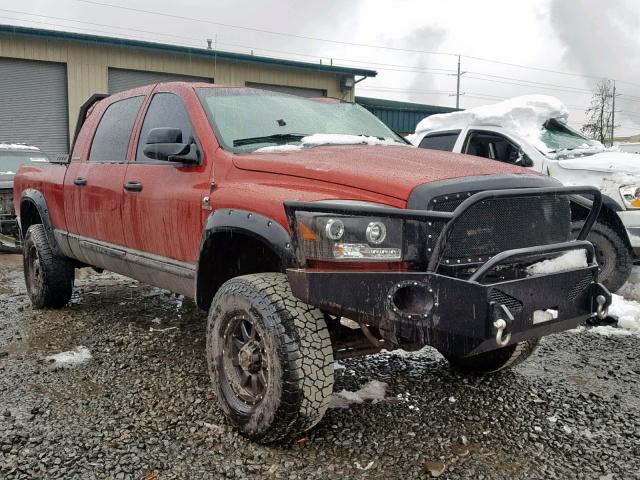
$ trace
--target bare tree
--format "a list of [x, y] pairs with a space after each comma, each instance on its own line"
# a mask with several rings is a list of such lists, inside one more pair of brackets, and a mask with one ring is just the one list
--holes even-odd
[[586, 111], [587, 118], [587, 122], [582, 126], [582, 130], [586, 135], [603, 143], [610, 138], [611, 128], [611, 122], [613, 110], [612, 106], [613, 92], [613, 81], [606, 79], [602, 79], [595, 87], [590, 106]]

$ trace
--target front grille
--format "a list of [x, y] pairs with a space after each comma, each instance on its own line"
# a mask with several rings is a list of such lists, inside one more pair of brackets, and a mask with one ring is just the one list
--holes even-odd
[[593, 277], [591, 273], [590, 273], [584, 277], [569, 290], [568, 294], [569, 300], [575, 300], [593, 281]]
[[[482, 261], [503, 251], [568, 241], [570, 237], [570, 208], [569, 199], [565, 196], [542, 195], [540, 196], [487, 199], [473, 205], [463, 212], [450, 232], [443, 253], [444, 264], [462, 264]], [[432, 208], [439, 204], [438, 209], [442, 211], [452, 211], [467, 197], [466, 193], [462, 198], [455, 198], [437, 199]]]
[[4, 189], [0, 191], [0, 215], [5, 214], [14, 215], [15, 213], [13, 202], [13, 191], [10, 189]]

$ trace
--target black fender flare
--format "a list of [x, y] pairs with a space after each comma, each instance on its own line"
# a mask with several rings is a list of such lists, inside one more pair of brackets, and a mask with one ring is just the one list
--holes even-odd
[[251, 211], [228, 208], [214, 210], [209, 216], [203, 231], [199, 249], [199, 256], [196, 268], [195, 285], [196, 303], [200, 306], [206, 303], [203, 299], [205, 292], [201, 274], [202, 268], [206, 262], [205, 253], [213, 236], [220, 233], [236, 233], [249, 236], [263, 243], [272, 249], [279, 258], [284, 271], [296, 265], [296, 261], [291, 239], [288, 231], [277, 221], [268, 217]]
[[54, 254], [64, 256], [55, 238], [54, 231], [51, 221], [49, 211], [45, 197], [41, 192], [35, 189], [26, 189], [21, 193], [20, 208], [21, 217], [20, 218], [19, 227], [23, 241], [26, 234], [26, 230], [24, 222], [23, 207], [26, 203], [32, 204], [37, 210], [45, 230], [46, 237]]

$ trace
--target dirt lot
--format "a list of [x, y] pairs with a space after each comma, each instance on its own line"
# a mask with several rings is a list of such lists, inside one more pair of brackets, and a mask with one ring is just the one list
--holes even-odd
[[[640, 478], [640, 338], [636, 336], [606, 336], [587, 331], [569, 332], [547, 338], [533, 358], [513, 371], [491, 377], [465, 378], [451, 371], [438, 353], [426, 350], [419, 354], [389, 353], [337, 363], [336, 390], [357, 390], [373, 379], [387, 384], [385, 400], [330, 410], [320, 425], [303, 437], [267, 447], [253, 444], [229, 429], [211, 393], [204, 355], [205, 316], [187, 300], [112, 274], [80, 272], [71, 306], [59, 311], [32, 311], [25, 293], [19, 256], [0, 255], [0, 478], [127, 479], [281, 478], [286, 479], [391, 479], [430, 478], [444, 468], [440, 478], [564, 478], [617, 479]], [[89, 352], [92, 358], [71, 368], [49, 360], [48, 356], [79, 347], [77, 361]]]

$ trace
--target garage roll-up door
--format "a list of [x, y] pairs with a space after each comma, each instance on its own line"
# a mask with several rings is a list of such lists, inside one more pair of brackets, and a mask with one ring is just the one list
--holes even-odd
[[264, 84], [253, 82], [246, 82], [246, 87], [256, 88], [293, 95], [310, 98], [317, 97], [323, 97], [327, 95], [326, 90], [309, 88], [278, 85]]
[[209, 78], [167, 73], [108, 68], [108, 88], [110, 94], [155, 83], [177, 81], [198, 82], [213, 83], [213, 79]]
[[37, 147], [52, 157], [68, 153], [68, 113], [66, 64], [4, 58], [0, 58], [0, 142], [23, 143]]

